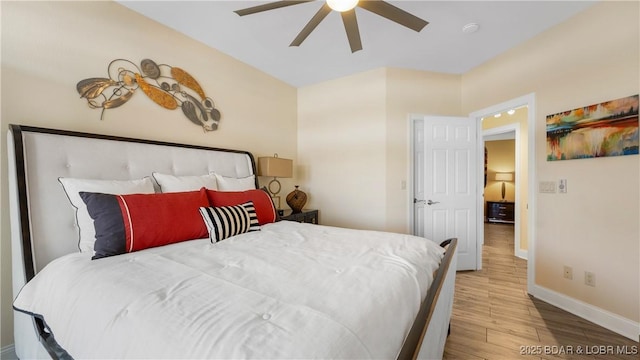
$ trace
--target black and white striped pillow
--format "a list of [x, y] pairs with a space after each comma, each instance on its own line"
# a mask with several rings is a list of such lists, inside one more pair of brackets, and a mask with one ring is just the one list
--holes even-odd
[[208, 229], [211, 242], [214, 243], [230, 237], [251, 231], [259, 231], [260, 229], [256, 212], [253, 202], [252, 201], [238, 205], [218, 207], [200, 207], [200, 212]]

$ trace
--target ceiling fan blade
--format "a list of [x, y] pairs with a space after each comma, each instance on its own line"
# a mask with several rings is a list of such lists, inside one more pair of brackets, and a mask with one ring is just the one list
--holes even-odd
[[419, 32], [428, 24], [428, 22], [401, 9], [384, 1], [378, 0], [369, 0], [367, 1], [360, 1], [358, 6], [364, 9], [386, 18], [397, 23], [413, 30]]
[[289, 1], [287, 1], [277, 1], [264, 4], [234, 11], [234, 12], [240, 16], [243, 16], [261, 12], [280, 8], [299, 4], [314, 1], [314, 0]]
[[342, 18], [351, 49], [352, 53], [357, 51], [362, 50], [362, 45], [356, 17], [355, 8], [341, 13]]
[[299, 46], [331, 11], [331, 8], [325, 3], [313, 17], [306, 25], [297, 36], [289, 46]]

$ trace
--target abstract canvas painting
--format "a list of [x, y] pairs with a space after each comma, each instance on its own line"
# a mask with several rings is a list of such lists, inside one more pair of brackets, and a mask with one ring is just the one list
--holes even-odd
[[547, 150], [547, 161], [630, 155], [639, 154], [638, 112], [639, 104], [639, 95], [622, 98], [546, 116]]

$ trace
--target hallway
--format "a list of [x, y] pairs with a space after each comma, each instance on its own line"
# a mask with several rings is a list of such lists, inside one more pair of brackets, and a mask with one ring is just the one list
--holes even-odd
[[[527, 261], [513, 256], [513, 225], [486, 223], [485, 228], [485, 244], [483, 250], [483, 271], [458, 272], [457, 276], [450, 335], [445, 348], [444, 359], [490, 360], [499, 359], [638, 359], [638, 343], [546, 303], [529, 296], [526, 291], [527, 273]], [[619, 350], [627, 354], [618, 354]]]

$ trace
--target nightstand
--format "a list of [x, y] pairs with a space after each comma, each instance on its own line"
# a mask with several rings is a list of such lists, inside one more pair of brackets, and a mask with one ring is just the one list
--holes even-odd
[[487, 206], [486, 211], [487, 221], [497, 223], [505, 223], [514, 224], [514, 212], [515, 202], [487, 201]]
[[304, 209], [298, 213], [293, 213], [292, 210], [284, 210], [284, 215], [280, 216], [281, 220], [294, 221], [304, 223], [308, 223], [317, 224], [319, 223], [318, 218], [318, 210], [308, 209]]

